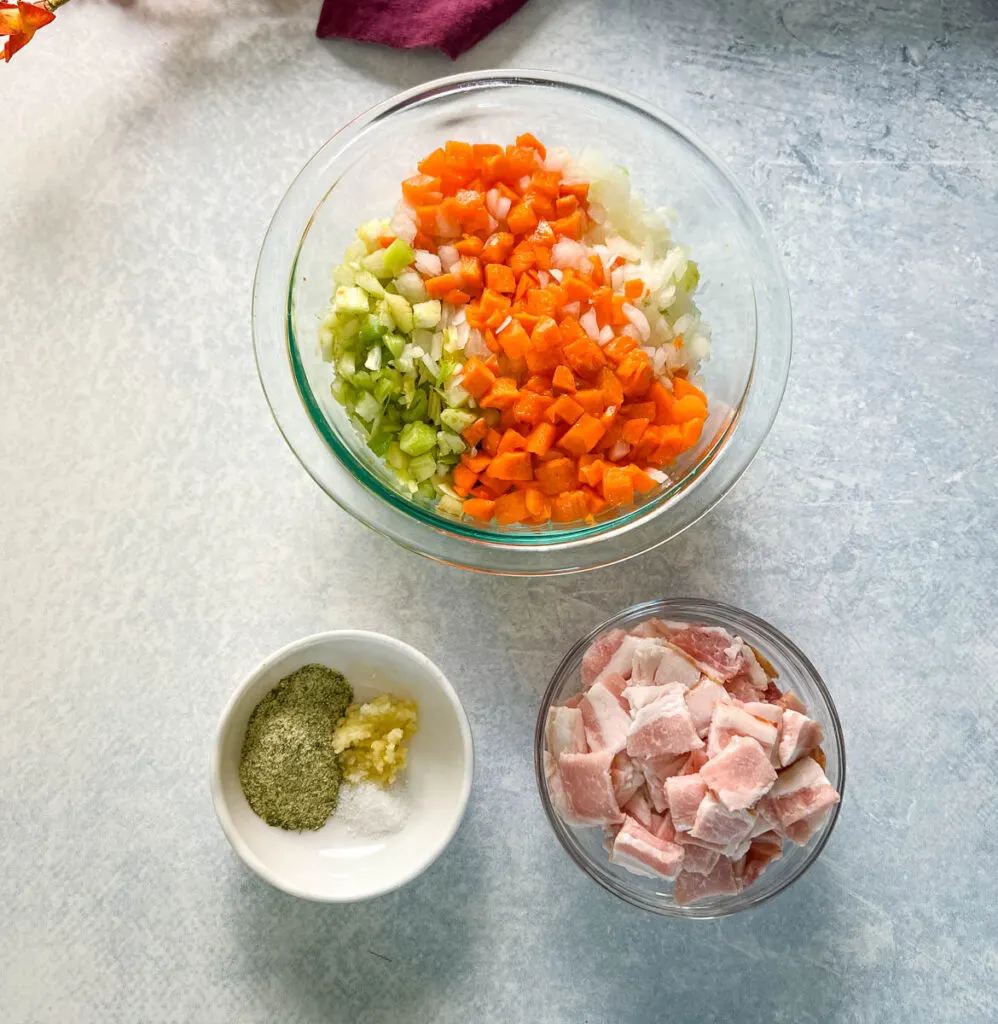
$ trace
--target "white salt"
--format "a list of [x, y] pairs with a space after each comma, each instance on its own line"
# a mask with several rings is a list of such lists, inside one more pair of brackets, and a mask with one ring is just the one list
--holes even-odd
[[371, 838], [378, 838], [399, 832], [405, 825], [410, 813], [408, 795], [404, 786], [396, 786], [386, 789], [372, 783], [349, 784], [345, 782], [341, 788], [334, 818], [343, 823], [351, 834]]

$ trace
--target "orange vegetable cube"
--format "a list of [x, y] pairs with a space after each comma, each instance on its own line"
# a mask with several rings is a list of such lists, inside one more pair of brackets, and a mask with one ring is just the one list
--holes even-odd
[[525, 234], [536, 228], [538, 221], [536, 214], [526, 202], [521, 202], [513, 206], [506, 218], [509, 230], [515, 234]]
[[570, 214], [554, 221], [552, 226], [558, 235], [578, 240], [582, 237], [583, 228], [582, 211], [576, 210]]
[[507, 356], [512, 359], [520, 359], [530, 350], [530, 338], [520, 322], [513, 318], [508, 325], [497, 334], [497, 340]]
[[658, 486], [658, 482], [643, 470], [637, 466], [632, 464], [628, 468], [630, 472], [632, 481], [635, 491], [642, 494], [649, 492]]
[[446, 273], [438, 276], [425, 279], [423, 283], [429, 295], [439, 298], [443, 298], [447, 293], [458, 288], [459, 284], [458, 280], [453, 273]]
[[531, 486], [526, 488], [524, 492], [525, 502], [528, 510], [533, 518], [544, 521], [550, 518], [551, 510], [551, 501], [539, 488]]
[[585, 412], [584, 407], [570, 395], [565, 394], [554, 400], [546, 412], [545, 417], [550, 423], [564, 422], [570, 425], [575, 423]]
[[608, 466], [604, 472], [602, 482], [602, 495], [607, 504], [613, 507], [621, 507], [631, 504], [634, 499], [634, 487], [630, 471], [625, 468], [614, 466]]
[[559, 448], [569, 453], [577, 456], [590, 452], [604, 436], [606, 430], [599, 420], [589, 414], [584, 414], [557, 442]]
[[488, 288], [498, 293], [513, 293], [516, 289], [516, 281], [513, 272], [510, 267], [500, 263], [486, 263], [485, 270], [485, 282]]
[[598, 389], [587, 388], [578, 390], [575, 395], [575, 399], [583, 408], [585, 412], [593, 416], [600, 416], [604, 412], [605, 400], [605, 393]]
[[535, 477], [540, 488], [545, 494], [553, 496], [578, 486], [578, 476], [575, 462], [567, 458], [561, 457], [538, 463], [535, 469]]
[[[530, 453], [525, 451], [502, 451], [494, 458], [485, 475], [501, 480], [516, 481], [528, 481], [533, 479], [532, 457]], [[508, 431], [507, 433], [515, 433], [515, 431]], [[526, 440], [521, 438], [524, 444]]]
[[482, 290], [483, 284], [483, 276], [482, 265], [478, 258], [473, 256], [462, 256], [457, 265], [456, 275], [460, 281], [460, 287], [464, 290], [476, 294]]
[[453, 471], [453, 479], [455, 490], [459, 492], [462, 490], [466, 493], [478, 482], [478, 475], [469, 469], [466, 465], [458, 464]]
[[622, 440], [633, 446], [639, 443], [645, 431], [650, 424], [649, 420], [645, 418], [630, 418], [623, 425], [621, 435]]
[[499, 525], [509, 525], [521, 522], [530, 517], [525, 497], [522, 491], [513, 490], [499, 497], [495, 503], [494, 512], [494, 517]]
[[673, 394], [678, 400], [690, 396], [698, 397], [706, 407], [708, 403], [706, 396], [703, 391], [692, 384], [683, 377], [677, 376], [672, 380], [673, 388]]
[[516, 380], [508, 377], [498, 377], [490, 390], [480, 401], [481, 408], [487, 408], [504, 409], [511, 408], [516, 402], [519, 396]]
[[542, 395], [531, 391], [521, 390], [520, 397], [513, 408], [513, 417], [517, 422], [532, 426], [539, 423], [552, 403], [552, 399], [546, 395]]
[[448, 292], [444, 297], [444, 301], [453, 305], [464, 305], [470, 301], [471, 295], [467, 292], [460, 289], [454, 289]]
[[463, 502], [462, 508], [464, 513], [470, 517], [485, 522], [489, 522], [493, 518], [496, 502], [492, 500], [480, 498], [472, 498]]
[[[480, 417], [462, 432], [462, 437], [470, 447], [475, 447], [484, 437], [488, 428], [484, 417]], [[491, 388], [491, 383], [488, 387]]]
[[705, 420], [707, 416], [707, 406], [699, 396], [688, 394], [683, 397], [678, 398], [674, 401], [671, 412], [673, 422], [682, 423], [691, 419]]
[[441, 178], [421, 173], [404, 180], [402, 184], [402, 193], [404, 197], [412, 206], [416, 206], [437, 203], [441, 200]]
[[501, 434], [495, 429], [490, 427], [487, 432], [482, 444], [482, 450], [490, 456], [495, 456], [498, 451], [498, 447], [501, 440]]
[[564, 492], [557, 495], [552, 502], [551, 519], [556, 522], [567, 523], [582, 519], [589, 513], [589, 507], [584, 492], [577, 489]]
[[526, 449], [526, 438], [514, 429], [508, 429], [503, 434], [498, 447], [497, 454], [500, 455], [509, 451], [522, 450]]
[[526, 450], [534, 455], [541, 456], [545, 455], [553, 445], [556, 435], [556, 429], [553, 424], [546, 422], [540, 422], [533, 430], [527, 439]]
[[528, 132], [517, 136], [515, 140], [517, 146], [523, 148], [536, 150], [542, 160], [546, 157], [546, 149], [536, 138], [533, 134]]
[[512, 234], [505, 232], [496, 232], [484, 244], [481, 254], [482, 260], [488, 263], [505, 263], [515, 246], [515, 240]]
[[[554, 371], [553, 380], [553, 388], [567, 393], [574, 394], [576, 390], [576, 386], [574, 376], [571, 370], [563, 364], [559, 364]], [[535, 345], [537, 344], [536, 337], [532, 336]]]
[[473, 355], [464, 365], [462, 376], [462, 385], [465, 390], [474, 397], [479, 400], [491, 390], [496, 380], [494, 373], [477, 357]]
[[481, 256], [484, 247], [484, 243], [482, 239], [475, 235], [466, 235], [453, 245], [462, 256]]

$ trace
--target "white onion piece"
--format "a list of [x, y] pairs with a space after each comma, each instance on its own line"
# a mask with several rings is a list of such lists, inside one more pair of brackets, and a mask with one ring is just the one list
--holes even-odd
[[574, 301], [563, 306], [562, 310], [565, 315], [574, 317], [578, 317], [581, 309], [581, 305], [579, 301]]
[[512, 206], [512, 202], [508, 197], [500, 195], [496, 203], [496, 208], [493, 215], [500, 220], [505, 220], [510, 212]]
[[438, 255], [444, 272], [449, 272], [455, 264], [459, 262], [460, 258], [460, 254], [454, 246], [446, 245], [441, 245], [438, 249]]
[[630, 453], [630, 445], [626, 442], [622, 440], [618, 440], [608, 451], [608, 458], [612, 461], [618, 461], [625, 458]]
[[397, 237], [410, 244], [414, 241], [418, 230], [414, 221], [405, 214], [397, 211], [390, 222], [390, 230]]
[[595, 310], [590, 309], [580, 317], [579, 323], [591, 340], [598, 341], [600, 332], [596, 315]]
[[418, 271], [425, 276], [432, 277], [441, 275], [442, 270], [441, 259], [437, 255], [424, 250], [415, 250], [415, 266]]
[[619, 292], [623, 290], [625, 282], [625, 272], [623, 267], [616, 267], [611, 273], [611, 287], [615, 292]]
[[613, 329], [610, 325], [606, 325], [600, 330], [598, 340], [601, 345], [605, 345], [614, 339], [614, 334]]
[[496, 334], [500, 333], [507, 327], [511, 324], [513, 319], [512, 316], [507, 316], [501, 324], [496, 330]]
[[488, 213], [494, 216], [497, 215], [496, 205], [500, 196], [498, 189], [492, 187], [486, 194], [485, 203]]
[[549, 272], [550, 276], [560, 283], [563, 281], [564, 274], [562, 270], [557, 268], [552, 267]]
[[482, 333], [475, 329], [469, 329], [468, 338], [464, 346], [464, 352], [467, 358], [475, 357], [486, 359], [491, 355], [490, 351], [484, 340]]
[[622, 309], [630, 322], [638, 331], [641, 337], [641, 341], [646, 341], [650, 338], [651, 330], [647, 317], [638, 309], [629, 303], [624, 303]]

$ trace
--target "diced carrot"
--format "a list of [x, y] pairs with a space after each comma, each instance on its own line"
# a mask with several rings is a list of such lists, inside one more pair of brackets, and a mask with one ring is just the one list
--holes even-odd
[[455, 275], [451, 273], [446, 273], [438, 276], [425, 279], [423, 283], [428, 294], [434, 297], [442, 298], [449, 292], [458, 288], [459, 282]]
[[445, 153], [448, 159], [448, 167], [456, 166], [473, 167], [476, 162], [473, 144], [452, 140], [448, 140], [445, 144]]
[[488, 323], [496, 314], [503, 318], [507, 315], [511, 304], [508, 297], [486, 287], [482, 294], [480, 301], [480, 308], [483, 316]]
[[478, 475], [462, 464], [459, 464], [453, 468], [453, 479], [455, 487], [463, 489], [467, 492], [478, 482]]
[[595, 286], [600, 287], [604, 285], [605, 281], [605, 277], [602, 262], [598, 255], [594, 254], [590, 256], [588, 261], [591, 267], [591, 280]]
[[437, 247], [433, 238], [422, 231], [418, 231], [412, 243], [414, 249], [424, 250], [433, 253], [437, 252]]
[[560, 191], [562, 195], [571, 195], [575, 196], [580, 204], [585, 203], [587, 200], [589, 185], [587, 182], [565, 182], [563, 181], [560, 186]]
[[599, 389], [587, 388], [576, 391], [575, 400], [581, 405], [585, 412], [593, 416], [599, 416], [603, 413], [605, 404], [605, 393]]
[[482, 443], [482, 450], [490, 456], [494, 457], [497, 453], [499, 444], [501, 440], [501, 434], [495, 429], [490, 427]]
[[396, 236], [392, 235], [380, 235], [377, 240], [380, 248], [386, 248], [392, 244], [395, 240]]
[[594, 293], [592, 299], [592, 304], [597, 316], [597, 321], [600, 328], [604, 327], [611, 324], [613, 315], [612, 301], [614, 296], [611, 288], [605, 286], [597, 289]]
[[457, 263], [456, 275], [459, 279], [461, 289], [476, 295], [482, 290], [483, 282], [482, 264], [476, 256], [464, 256]]
[[417, 205], [415, 208], [419, 226], [425, 231], [433, 235], [436, 235], [438, 224], [437, 217], [439, 210], [439, 204], [429, 204]]
[[492, 157], [500, 155], [504, 152], [502, 147], [496, 144], [488, 143], [472, 144], [473, 158], [478, 165], [487, 157]]
[[562, 350], [564, 362], [579, 376], [595, 376], [605, 363], [603, 353], [599, 345], [592, 341], [586, 335], [575, 339], [569, 343], [564, 345]]
[[606, 507], [606, 503], [596, 490], [590, 487], [583, 487], [582, 490], [585, 496], [590, 517], [596, 515]]
[[533, 374], [523, 385], [521, 390], [532, 392], [536, 395], [541, 395], [548, 396], [551, 388], [551, 383], [549, 378], [542, 374]]
[[487, 469], [492, 460], [492, 456], [487, 454], [472, 455], [466, 452], [462, 454], [461, 463], [465, 466], [472, 472], [479, 475]]
[[569, 458], [559, 457], [547, 461], [539, 462], [535, 469], [535, 474], [539, 487], [546, 494], [552, 496], [578, 486], [578, 475], [575, 462]]
[[661, 442], [653, 457], [648, 460], [655, 464], [655, 460], [666, 460], [674, 457], [684, 451], [686, 447], [681, 427], [674, 425], [668, 425], [661, 428]]
[[673, 395], [660, 380], [656, 380], [649, 389], [648, 398], [653, 401], [656, 407], [655, 423], [660, 426], [673, 423], [672, 410], [675, 400]]
[[488, 428], [484, 417], [480, 417], [462, 432], [462, 437], [470, 447], [474, 447], [483, 439]]
[[550, 518], [551, 510], [551, 501], [540, 489], [534, 486], [528, 486], [524, 492], [524, 496], [527, 508], [533, 518], [542, 520], [546, 520]]
[[495, 335], [491, 329], [486, 327], [483, 332], [484, 341], [486, 345], [492, 353], [497, 353], [501, 352], [501, 348]]
[[580, 490], [569, 490], [555, 496], [552, 502], [551, 519], [556, 522], [572, 522], [584, 518], [589, 512], [589, 507], [584, 493]]
[[516, 318], [529, 334], [532, 334], [533, 330], [541, 317], [533, 315], [522, 310], [515, 310], [512, 315]]
[[432, 152], [417, 164], [418, 169], [422, 174], [439, 176], [450, 165], [446, 154], [443, 148], [438, 148]]
[[517, 146], [506, 146], [506, 154], [509, 164], [511, 174], [516, 178], [522, 177], [531, 174], [537, 164], [537, 156], [532, 148]]
[[631, 452], [631, 457], [640, 461], [645, 460], [659, 448], [662, 438], [662, 428], [656, 425], [651, 425], [645, 431], [639, 443]]
[[509, 406], [501, 411], [498, 423], [497, 428], [501, 433], [515, 428], [516, 424], [513, 413], [513, 406]]
[[704, 424], [703, 420], [694, 418], [684, 421], [680, 426], [684, 446], [684, 450], [689, 448], [696, 444], [701, 435]]
[[484, 243], [482, 239], [475, 235], [466, 235], [453, 245], [462, 256], [481, 256], [484, 247]]
[[500, 480], [525, 481], [533, 479], [532, 457], [530, 453], [525, 451], [507, 451], [498, 453], [486, 473]]
[[516, 280], [512, 270], [506, 265], [499, 263], [487, 263], [485, 267], [485, 281], [488, 288], [496, 292], [512, 294], [516, 289]]
[[513, 416], [517, 422], [532, 426], [538, 424], [552, 403], [552, 399], [546, 395], [542, 395], [529, 391], [521, 390], [520, 396], [513, 409]]
[[592, 299], [594, 292], [592, 285], [584, 279], [574, 274], [570, 274], [566, 271], [563, 281], [563, 286], [566, 296], [566, 301], [571, 302], [578, 301], [587, 302]]
[[[580, 456], [578, 475], [580, 479], [591, 487], [597, 487], [601, 482], [605, 468], [605, 463], [597, 457], [593, 456]], [[584, 463], [584, 459], [589, 460]]]
[[564, 422], [570, 425], [575, 423], [585, 412], [584, 407], [570, 395], [563, 394], [552, 403], [545, 413], [545, 419], [552, 423]]
[[470, 301], [471, 295], [467, 292], [460, 289], [454, 289], [444, 295], [444, 301], [453, 305], [464, 305]]
[[627, 355], [617, 368], [617, 376], [621, 383], [626, 397], [641, 397], [647, 393], [655, 379], [654, 372], [647, 355], [642, 351], [638, 350]]
[[515, 240], [512, 234], [505, 232], [496, 232], [484, 244], [481, 254], [482, 260], [489, 263], [504, 263], [512, 252], [515, 245]]
[[480, 399], [490, 391], [495, 383], [496, 378], [492, 371], [476, 356], [472, 356], [464, 365], [462, 376], [462, 387], [476, 399]]
[[[524, 356], [530, 348], [530, 338], [523, 326], [518, 320], [512, 319], [508, 325], [497, 334], [497, 338], [504, 352], [512, 359], [518, 359]], [[489, 265], [490, 270], [493, 265]]]
[[526, 311], [538, 317], [547, 317], [552, 319], [557, 309], [556, 297], [553, 292], [546, 288], [537, 288], [528, 291], [526, 298]]
[[681, 376], [677, 376], [672, 380], [674, 394], [677, 399], [681, 399], [690, 396], [698, 398], [707, 406], [707, 398], [703, 391], [692, 384], [688, 380]]
[[462, 508], [464, 513], [470, 517], [485, 522], [492, 521], [496, 505], [496, 501], [480, 498], [471, 498], [463, 502]]
[[632, 302], [641, 298], [645, 290], [644, 282], [638, 278], [634, 278], [625, 282], [624, 293], [628, 301]]
[[514, 429], [508, 429], [503, 434], [498, 447], [497, 454], [500, 455], [510, 451], [523, 450], [526, 448], [526, 438]]
[[534, 266], [536, 261], [534, 253], [532, 249], [525, 249], [514, 252], [508, 259], [508, 266], [513, 272], [518, 277], [528, 271]]
[[500, 410], [513, 407], [519, 396], [516, 380], [508, 377], [498, 377], [489, 392], [479, 401], [482, 408], [495, 408]]
[[682, 423], [691, 419], [705, 420], [707, 416], [707, 406], [700, 397], [690, 394], [683, 396], [674, 401], [671, 412], [673, 422]]
[[402, 194], [407, 201], [414, 206], [438, 203], [441, 199], [441, 178], [421, 173], [404, 180], [402, 184]]
[[[552, 383], [554, 388], [570, 394], [574, 394], [576, 390], [575, 378], [571, 370], [563, 364], [559, 364], [554, 371], [553, 379]], [[536, 341], [535, 336], [531, 336], [536, 346]]]
[[621, 414], [628, 418], [635, 419], [645, 418], [650, 422], [656, 418], [657, 410], [655, 403], [652, 401], [645, 401], [636, 403], [624, 403], [621, 407]]
[[537, 139], [534, 135], [528, 132], [520, 135], [516, 137], [515, 142], [518, 147], [536, 150], [542, 160], [546, 157], [546, 149]]
[[552, 226], [557, 234], [572, 239], [580, 239], [582, 235], [582, 212], [577, 209], [568, 215], [555, 220], [552, 224]]
[[528, 518], [530, 514], [523, 491], [512, 490], [508, 493], [504, 494], [496, 501], [494, 509], [494, 517], [499, 525], [509, 525], [521, 522]]
[[607, 407], [618, 408], [623, 404], [624, 394], [622, 385], [616, 374], [608, 367], [604, 367], [600, 372], [598, 381], [599, 387], [603, 393], [604, 403]]
[[535, 251], [539, 249], [549, 249], [557, 241], [557, 237], [552, 227], [546, 220], [542, 220], [528, 238], [527, 241], [534, 247]]
[[606, 344], [603, 348], [604, 353], [607, 359], [613, 364], [618, 365], [624, 360], [629, 353], [637, 349], [638, 345], [637, 340], [625, 334], [621, 334]]
[[554, 425], [546, 422], [540, 422], [527, 438], [526, 450], [534, 455], [543, 456], [549, 451], [555, 440], [556, 432]]
[[537, 216], [527, 203], [523, 202], [513, 206], [506, 218], [509, 229], [515, 234], [524, 234], [530, 232], [537, 226], [538, 220]]
[[607, 504], [613, 507], [621, 507], [631, 504], [634, 499], [634, 486], [630, 472], [625, 468], [609, 466], [604, 471], [602, 482], [602, 495]]
[[499, 358], [500, 375], [512, 378], [519, 384], [525, 383], [528, 378], [525, 361], [521, 358], [514, 358], [504, 354], [500, 354]]
[[599, 420], [589, 414], [584, 414], [557, 442], [558, 447], [565, 451], [577, 456], [591, 451], [597, 444], [606, 432]]
[[531, 373], [535, 374], [552, 373], [559, 364], [560, 355], [556, 349], [551, 349], [540, 351], [533, 347], [525, 355], [527, 366]]
[[632, 446], [638, 444], [644, 432], [650, 424], [649, 420], [645, 418], [633, 418], [627, 420], [623, 425], [621, 439], [625, 441]]
[[655, 489], [658, 485], [657, 481], [644, 471], [637, 466], [633, 464], [628, 467], [634, 489], [639, 493], [643, 494]]
[[562, 196], [556, 200], [556, 214], [558, 218], [563, 218], [573, 213], [578, 207], [578, 199], [572, 195]]

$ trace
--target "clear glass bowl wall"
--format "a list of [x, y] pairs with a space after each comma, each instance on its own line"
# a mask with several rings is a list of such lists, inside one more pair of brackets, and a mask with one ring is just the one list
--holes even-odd
[[842, 727], [831, 696], [816, 668], [796, 645], [774, 627], [750, 613], [728, 605], [704, 600], [678, 599], [637, 604], [606, 621], [574, 645], [557, 668], [542, 701], [535, 732], [535, 769], [542, 804], [557, 838], [576, 864], [604, 889], [633, 906], [668, 916], [690, 918], [711, 918], [725, 916], [757, 906], [788, 888], [815, 862], [829, 840], [842, 804], [835, 806], [825, 823], [805, 848], [785, 843], [782, 858], [769, 866], [757, 882], [741, 893], [710, 897], [682, 907], [673, 902], [669, 881], [637, 876], [609, 862], [600, 828], [573, 828], [564, 824], [552, 806], [543, 771], [544, 725], [549, 707], [562, 703], [581, 689], [579, 670], [584, 653], [596, 637], [613, 628], [630, 629], [652, 617], [724, 627], [760, 651], [778, 672], [777, 683], [783, 691], [793, 690], [808, 707], [808, 714], [823, 727], [825, 738], [822, 748], [827, 758], [826, 775], [841, 796], [844, 790], [846, 769]]
[[[777, 255], [753, 205], [716, 159], [682, 127], [638, 102], [564, 76], [518, 72], [484, 72], [441, 80], [390, 100], [350, 124], [318, 152], [292, 185], [276, 213], [261, 254], [254, 291], [254, 337], [261, 378], [276, 419], [293, 450], [319, 484], [351, 514], [409, 548], [444, 561], [488, 571], [529, 574], [570, 571], [624, 559], [671, 538], [710, 509], [736, 481], [758, 449], [775, 416], [785, 385], [791, 345], [789, 298]], [[392, 475], [368, 449], [330, 393], [331, 369], [319, 356], [316, 331], [332, 291], [331, 274], [362, 221], [392, 215], [402, 179], [412, 173], [419, 158], [449, 139], [507, 142], [528, 129], [544, 141], [578, 151], [590, 145], [629, 170], [635, 190], [651, 205], [675, 209], [674, 239], [687, 245], [702, 271], [697, 300], [714, 336], [713, 356], [704, 368], [711, 413], [698, 448], [674, 466], [674, 480], [622, 515], [580, 527], [485, 527], [440, 516], [429, 503], [399, 494]]]

